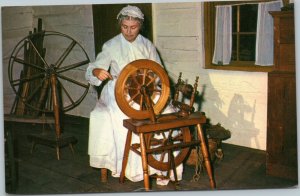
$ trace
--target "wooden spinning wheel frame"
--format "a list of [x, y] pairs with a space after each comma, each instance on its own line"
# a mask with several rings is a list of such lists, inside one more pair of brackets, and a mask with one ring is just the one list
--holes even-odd
[[[12, 53], [9, 62], [8, 72], [9, 76], [9, 80], [12, 87], [17, 96], [28, 106], [35, 110], [38, 110], [44, 112], [53, 112], [53, 105], [49, 104], [39, 107], [34, 104], [33, 99], [37, 96], [47, 96], [41, 93], [48, 93], [41, 90], [49, 89], [50, 81], [53, 75], [66, 96], [62, 98], [69, 98], [68, 102], [62, 101], [63, 104], [60, 109], [64, 112], [68, 111], [76, 107], [81, 102], [88, 92], [89, 84], [85, 81], [78, 81], [66, 73], [89, 63], [90, 61], [88, 56], [82, 46], [75, 40], [68, 35], [52, 31], [44, 31], [39, 33], [31, 34], [24, 38], [17, 44]], [[67, 44], [64, 46], [64, 52], [61, 54], [49, 54], [55, 50], [55, 48], [45, 48], [43, 44], [39, 46], [34, 43], [33, 39], [39, 37], [46, 44], [52, 41], [59, 40], [60, 44]], [[77, 88], [81, 88], [82, 94], [74, 99], [70, 93], [66, 82], [74, 84]], [[21, 94], [20, 88], [35, 83], [40, 84], [33, 91]], [[36, 53], [32, 56], [27, 58], [23, 56], [23, 52], [26, 53], [26, 49], [32, 50]], [[72, 63], [64, 64], [70, 55], [74, 55], [70, 58], [76, 57], [78, 59], [72, 59]], [[46, 98], [47, 101], [54, 101]], [[21, 73], [21, 68], [23, 68], [23, 72]]]
[[89, 89], [89, 84], [83, 76], [82, 72], [86, 69], [80, 68], [90, 62], [88, 55], [80, 44], [71, 37], [65, 34], [53, 31], [42, 31], [30, 34], [19, 41], [13, 50], [9, 60], [8, 71], [9, 82], [19, 101], [21, 103], [34, 111], [38, 111], [38, 113], [54, 113], [56, 138], [59, 138], [61, 134], [59, 118], [60, 113], [68, 111], [79, 105], [87, 94]]
[[[121, 72], [116, 83], [115, 94], [116, 100], [121, 110], [129, 117], [133, 119], [141, 120], [150, 118], [153, 121], [162, 121], [177, 118], [179, 116], [169, 116], [165, 119], [161, 113], [169, 99], [170, 91], [170, 85], [168, 75], [161, 65], [151, 60], [141, 59], [129, 63]], [[154, 168], [163, 171], [167, 171], [171, 169], [170, 159], [174, 159], [175, 166], [177, 166], [183, 162], [189, 152], [189, 148], [184, 148], [178, 147], [174, 153], [174, 148], [172, 149], [168, 148], [167, 146], [176, 144], [187, 143], [191, 141], [191, 136], [189, 127], [180, 127], [182, 128], [162, 130], [157, 132], [152, 132], [145, 134], [145, 138], [147, 149], [153, 149], [153, 152], [147, 154], [148, 164]]]

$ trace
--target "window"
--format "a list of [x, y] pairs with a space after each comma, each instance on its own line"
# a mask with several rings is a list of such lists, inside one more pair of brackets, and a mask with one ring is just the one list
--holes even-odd
[[258, 4], [250, 4], [248, 5], [238, 5], [232, 7], [232, 43], [233, 41], [232, 48], [232, 54], [231, 61], [238, 63], [244, 63], [249, 61], [251, 62], [255, 61], [255, 49], [256, 37], [256, 33], [257, 23], [256, 25], [257, 17], [257, 12]]
[[[255, 65], [256, 36], [257, 21], [258, 9], [258, 4], [251, 1], [248, 5], [246, 1], [240, 2], [208, 2], [204, 3], [205, 46], [205, 68], [212, 69], [230, 70], [249, 71], [271, 71], [273, 66], [261, 66]], [[229, 64], [224, 64], [221, 62], [216, 63], [212, 63], [213, 59], [215, 42], [215, 34], [216, 6], [220, 5], [233, 5], [231, 8], [232, 19], [231, 23], [232, 33], [232, 39], [231, 56]]]

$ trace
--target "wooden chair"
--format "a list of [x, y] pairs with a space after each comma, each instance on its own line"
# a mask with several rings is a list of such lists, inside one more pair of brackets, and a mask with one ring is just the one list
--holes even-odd
[[[201, 145], [201, 149], [203, 154], [205, 166], [207, 171], [211, 189], [216, 187], [206, 142], [201, 125], [206, 122], [206, 118], [204, 114], [200, 112], [194, 112], [193, 104], [197, 93], [198, 77], [194, 86], [186, 84], [181, 80], [181, 73], [175, 87], [176, 91], [172, 104], [180, 111], [173, 113], [160, 115], [156, 115], [160, 102], [154, 103], [152, 99], [153, 92], [160, 92], [163, 100], [168, 93], [167, 90], [169, 84], [163, 69], [158, 65], [148, 60], [138, 60], [126, 66], [120, 75], [116, 84], [116, 99], [119, 106], [123, 112], [129, 116], [133, 116], [132, 118], [123, 120], [123, 124], [128, 130], [122, 166], [122, 171], [120, 177], [120, 182], [123, 183], [125, 179], [125, 172], [130, 150], [140, 155], [142, 160], [143, 173], [144, 177], [144, 185], [146, 190], [150, 190], [150, 183], [148, 170], [149, 166], [162, 171], [168, 171], [168, 178], [170, 174], [169, 170], [173, 171], [175, 181], [177, 181], [176, 167], [183, 162], [188, 154], [190, 147], [197, 145]], [[130, 109], [126, 103], [127, 99], [124, 93], [138, 97], [135, 103], [140, 103], [144, 101], [141, 105], [141, 109], [136, 111]], [[196, 127], [197, 131], [197, 138], [193, 138], [191, 135], [190, 127]], [[139, 143], [132, 143], [132, 135], [136, 133], [139, 137]], [[183, 98], [187, 97], [191, 100], [189, 104], [179, 101], [180, 94]], [[159, 90], [154, 82], [160, 79], [159, 86]], [[138, 92], [142, 96], [135, 96]], [[147, 113], [149, 118], [144, 118]], [[156, 158], [158, 154], [160, 159]]]

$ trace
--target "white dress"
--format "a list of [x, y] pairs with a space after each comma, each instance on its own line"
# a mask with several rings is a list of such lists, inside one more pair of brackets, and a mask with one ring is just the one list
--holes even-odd
[[[93, 85], [99, 86], [102, 82], [93, 76], [92, 71], [95, 68], [101, 68], [107, 70], [110, 66], [110, 72], [114, 79], [109, 81], [104, 87], [94, 109], [90, 114], [88, 152], [90, 159], [90, 166], [97, 168], [105, 168], [110, 169], [113, 177], [119, 177], [121, 172], [123, 155], [127, 132], [127, 129], [123, 127], [123, 119], [128, 118], [119, 108], [116, 102], [114, 92], [116, 79], [123, 68], [129, 63], [138, 59], [149, 59], [161, 64], [160, 59], [154, 46], [150, 41], [141, 35], [139, 35], [134, 42], [128, 42], [121, 33], [107, 42], [103, 45], [102, 52], [98, 54], [95, 62], [89, 64], [86, 73], [86, 79]], [[132, 181], [139, 181], [143, 180], [143, 173], [141, 157], [134, 152], [130, 151], [127, 165], [125, 173], [126, 178]], [[179, 180], [181, 179], [182, 167], [181, 165], [177, 167], [177, 175]], [[132, 142], [136, 142], [140, 140], [137, 135], [133, 134]], [[158, 173], [158, 171], [150, 167], [150, 174]], [[164, 111], [164, 113], [170, 112], [172, 111]]]

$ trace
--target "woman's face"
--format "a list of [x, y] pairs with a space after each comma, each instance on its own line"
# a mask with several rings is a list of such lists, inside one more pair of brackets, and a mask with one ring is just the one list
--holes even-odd
[[127, 41], [132, 42], [135, 40], [139, 33], [141, 25], [140, 25], [139, 21], [135, 20], [123, 19], [121, 23], [121, 32]]

